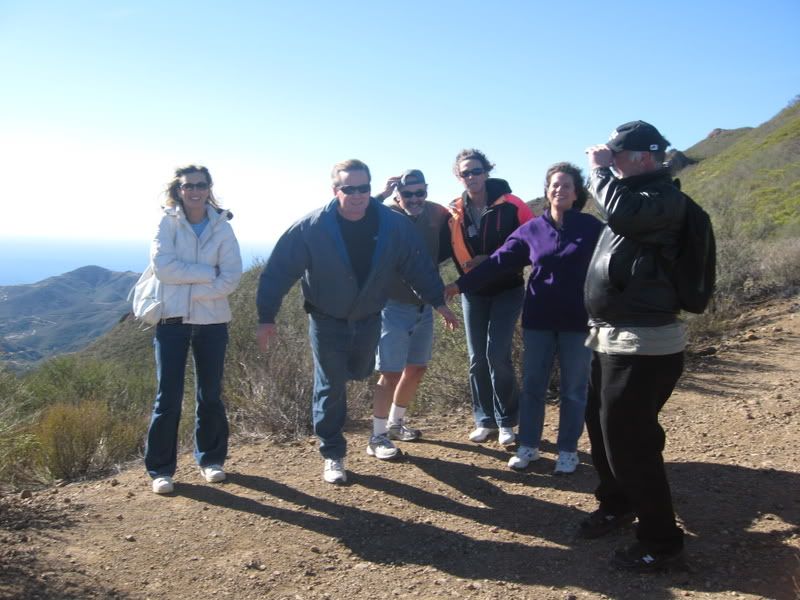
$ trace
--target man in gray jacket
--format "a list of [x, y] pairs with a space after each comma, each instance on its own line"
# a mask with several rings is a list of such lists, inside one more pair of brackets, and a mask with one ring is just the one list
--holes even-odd
[[264, 352], [277, 332], [275, 320], [283, 298], [295, 282], [300, 278], [306, 311], [309, 315], [309, 337], [315, 365], [312, 413], [314, 430], [320, 441], [320, 451], [325, 460], [323, 479], [330, 483], [346, 483], [344, 461], [346, 442], [342, 432], [346, 418], [346, 384], [348, 380], [366, 378], [372, 372], [381, 328], [381, 311], [386, 302], [391, 284], [399, 277], [405, 279], [424, 300], [435, 307], [452, 330], [459, 322], [445, 304], [442, 281], [419, 235], [407, 218], [396, 213], [370, 197], [370, 172], [366, 164], [354, 159], [335, 164], [332, 173], [332, 186], [335, 197], [328, 205], [311, 213], [293, 225], [281, 236], [261, 275], [256, 299], [259, 318], [257, 341]]

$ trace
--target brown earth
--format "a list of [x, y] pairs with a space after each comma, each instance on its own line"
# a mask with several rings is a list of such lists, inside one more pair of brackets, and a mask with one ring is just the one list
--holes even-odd
[[677, 512], [688, 536], [689, 571], [644, 575], [617, 572], [608, 566], [609, 553], [632, 538], [630, 530], [592, 541], [574, 539], [575, 524], [595, 506], [592, 493], [595, 482], [585, 435], [580, 444], [582, 465], [573, 476], [552, 477], [556, 409], [549, 406], [543, 457], [528, 473], [514, 473], [504, 465], [510, 454], [493, 444], [476, 445], [464, 440], [471, 424], [468, 409], [443, 417], [417, 418], [413, 424], [424, 428], [425, 440], [404, 446], [404, 460], [388, 463], [365, 456], [366, 422], [350, 423], [349, 485], [337, 488], [321, 481], [321, 460], [312, 440], [280, 445], [266, 440], [233, 442], [225, 484], [204, 484], [188, 453], [181, 456], [175, 495], [164, 497], [154, 495], [139, 463], [110, 478], [0, 497], [0, 598], [129, 599], [282, 598], [294, 599], [419, 598], [577, 599], [582, 598], [800, 598], [800, 371], [800, 301], [796, 298], [761, 305], [731, 325], [731, 335], [695, 358], [662, 414], [668, 440], [666, 452]]

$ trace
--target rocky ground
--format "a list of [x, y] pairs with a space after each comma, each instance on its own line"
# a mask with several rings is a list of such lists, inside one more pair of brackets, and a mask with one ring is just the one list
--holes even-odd
[[289, 444], [233, 442], [226, 483], [214, 485], [203, 483], [188, 454], [182, 456], [174, 495], [154, 496], [139, 463], [109, 478], [0, 497], [0, 598], [129, 599], [282, 598], [294, 599], [417, 598], [579, 599], [588, 598], [800, 598], [800, 362], [800, 301], [796, 298], [762, 305], [738, 320], [729, 337], [701, 350], [661, 415], [668, 438], [666, 454], [678, 514], [688, 536], [689, 571], [642, 575], [618, 572], [607, 565], [613, 549], [632, 540], [630, 529], [592, 542], [574, 538], [576, 523], [595, 506], [592, 493], [595, 482], [585, 436], [580, 445], [582, 463], [574, 476], [552, 476], [557, 409], [549, 406], [543, 458], [524, 474], [506, 468], [509, 453], [494, 444], [476, 445], [465, 440], [471, 421], [468, 409], [443, 417], [416, 419], [426, 436], [420, 443], [404, 444], [404, 460], [387, 463], [365, 456], [366, 422], [353, 422], [348, 428], [350, 484], [339, 488], [322, 482], [321, 461], [312, 439]]

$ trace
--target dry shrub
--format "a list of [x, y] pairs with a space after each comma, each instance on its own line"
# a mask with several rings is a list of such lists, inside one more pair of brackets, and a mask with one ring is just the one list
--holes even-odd
[[41, 446], [36, 436], [23, 430], [12, 430], [0, 428], [0, 482], [16, 487], [24, 485], [44, 483], [48, 478], [47, 473], [43, 466], [43, 456]]
[[231, 422], [241, 434], [268, 434], [283, 438], [296, 437], [309, 434], [311, 428], [310, 403], [313, 381], [313, 364], [307, 339], [307, 317], [303, 309], [298, 285], [294, 287], [286, 297], [277, 320], [279, 334], [265, 354], [260, 353], [255, 341], [257, 318], [255, 307], [256, 289], [261, 266], [257, 265], [244, 274], [242, 281], [231, 301], [236, 318], [230, 324], [225, 379], [225, 400]]
[[762, 243], [759, 254], [761, 258], [760, 263], [761, 276], [766, 289], [777, 291], [788, 291], [800, 285], [800, 239], [793, 237], [780, 239]]
[[710, 308], [702, 315], [685, 315], [689, 326], [690, 340], [717, 336], [725, 333], [731, 319], [736, 317], [753, 304], [770, 297], [794, 293], [800, 285], [800, 238], [779, 238], [770, 240], [724, 239], [718, 243], [717, 289]]
[[240, 431], [246, 433], [268, 433], [280, 438], [297, 437], [310, 433], [310, 402], [313, 385], [313, 366], [308, 351], [295, 336], [284, 336], [274, 342], [268, 353], [263, 357], [257, 354], [255, 360], [243, 361], [237, 365], [237, 376], [228, 378], [229, 416]]
[[33, 417], [30, 413], [31, 398], [21, 381], [15, 374], [0, 365], [0, 484], [8, 484], [13, 487], [44, 482], [48, 477], [42, 466], [42, 458], [41, 447], [35, 435], [31, 434], [28, 430]]
[[126, 422], [113, 416], [103, 402], [93, 400], [73, 404], [59, 403], [49, 406], [43, 413], [35, 431], [43, 452], [45, 466], [54, 478], [73, 479], [93, 471], [106, 469], [114, 463], [130, 456], [141, 446], [142, 423]]

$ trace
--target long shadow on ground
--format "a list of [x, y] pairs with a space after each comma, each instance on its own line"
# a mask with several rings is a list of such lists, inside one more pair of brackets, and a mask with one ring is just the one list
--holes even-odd
[[[688, 531], [691, 572], [643, 576], [608, 571], [607, 558], [614, 548], [633, 540], [630, 531], [595, 541], [575, 540], [571, 532], [585, 511], [520, 494], [508, 493], [485, 478], [508, 482], [517, 474], [427, 458], [411, 457], [409, 462], [443, 484], [458, 489], [469, 502], [451, 496], [453, 492], [424, 490], [381, 476], [356, 474], [353, 485], [384, 492], [388, 497], [418, 505], [421, 514], [410, 521], [392, 516], [377, 496], [374, 510], [351, 506], [304, 492], [265, 477], [230, 473], [229, 482], [295, 505], [295, 509], [242, 497], [220, 488], [182, 484], [178, 493], [188, 498], [303, 528], [338, 540], [362, 559], [376, 563], [430, 565], [443, 572], [466, 579], [485, 579], [561, 587], [577, 587], [619, 598], [672, 598], [671, 587], [702, 591], [734, 591], [774, 598], [794, 598], [798, 561], [795, 550], [785, 543], [800, 532], [800, 476], [795, 473], [702, 463], [669, 464], [677, 506]], [[477, 535], [461, 532], [460, 518], [482, 525]], [[770, 531], [752, 531], [753, 524], [769, 518], [775, 526]], [[564, 485], [559, 478], [533, 477], [537, 485]], [[553, 542], [541, 547], [528, 535]], [[589, 478], [573, 486], [585, 488]]]

